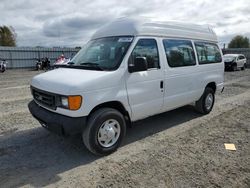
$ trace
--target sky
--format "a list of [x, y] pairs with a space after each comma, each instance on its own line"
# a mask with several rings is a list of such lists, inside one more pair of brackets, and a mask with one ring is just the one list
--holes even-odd
[[131, 17], [142, 16], [155, 18], [162, 21], [167, 20], [172, 20], [200, 24], [208, 24], [213, 27], [218, 37], [221, 47], [224, 43], [228, 44], [233, 36], [240, 34], [250, 38], [250, 0], [12, 0], [0, 0], [0, 25], [12, 26], [15, 30], [17, 34], [17, 46], [64, 46], [68, 47], [83, 46], [95, 31], [104, 24], [118, 18], [130, 16]]

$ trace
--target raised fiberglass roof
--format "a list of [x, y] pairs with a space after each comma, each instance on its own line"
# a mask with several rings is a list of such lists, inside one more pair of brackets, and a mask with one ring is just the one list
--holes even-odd
[[92, 39], [113, 36], [149, 36], [172, 37], [183, 38], [203, 40], [217, 42], [217, 37], [214, 31], [207, 25], [200, 25], [187, 23], [183, 22], [169, 21], [155, 21], [151, 18], [121, 18], [109, 23], [102, 27], [98, 30], [96, 32], [92, 37]]

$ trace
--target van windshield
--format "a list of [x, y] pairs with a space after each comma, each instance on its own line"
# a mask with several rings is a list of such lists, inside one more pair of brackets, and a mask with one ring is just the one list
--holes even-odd
[[70, 63], [71, 66], [76, 66], [82, 68], [97, 70], [114, 70], [118, 68], [131, 43], [132, 43], [133, 37], [129, 36], [121, 36], [117, 37], [108, 37], [92, 40], [88, 42], [86, 46], [81, 49], [72, 60]]

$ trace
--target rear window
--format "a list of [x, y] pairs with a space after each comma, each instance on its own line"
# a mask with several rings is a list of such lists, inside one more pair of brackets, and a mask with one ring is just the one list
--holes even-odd
[[217, 45], [215, 44], [203, 42], [195, 42], [195, 47], [197, 52], [198, 60], [199, 64], [203, 64], [218, 63], [222, 62], [222, 59], [220, 51]]

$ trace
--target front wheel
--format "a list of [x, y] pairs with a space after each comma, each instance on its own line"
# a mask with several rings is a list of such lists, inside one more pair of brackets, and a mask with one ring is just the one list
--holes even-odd
[[242, 70], [245, 70], [246, 66], [246, 63], [245, 63], [242, 68]]
[[212, 88], [208, 87], [206, 87], [204, 92], [200, 99], [197, 102], [196, 100], [195, 106], [196, 110], [202, 114], [206, 114], [210, 113], [213, 107], [215, 98], [214, 91]]
[[97, 155], [107, 155], [117, 150], [117, 149], [120, 145], [126, 133], [126, 124], [124, 118], [124, 116], [118, 111], [114, 109], [110, 108], [101, 108], [93, 113], [89, 118], [87, 122], [87, 126], [82, 135], [83, 139], [83, 141], [88, 150]]
[[237, 64], [233, 65], [232, 69], [233, 71], [237, 71], [237, 65], [235, 65]]

